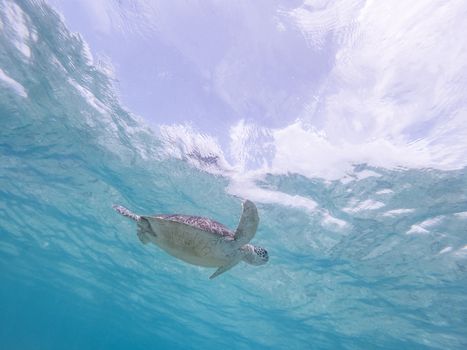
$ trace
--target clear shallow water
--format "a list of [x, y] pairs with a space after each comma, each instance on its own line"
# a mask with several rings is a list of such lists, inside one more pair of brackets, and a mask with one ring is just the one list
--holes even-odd
[[[296, 175], [266, 175], [256, 183], [256, 188], [287, 195], [306, 205], [295, 207], [257, 201], [262, 221], [254, 242], [269, 249], [270, 263], [262, 267], [240, 265], [212, 282], [208, 280], [211, 270], [191, 266], [175, 260], [153, 246], [142, 246], [136, 237], [134, 225], [114, 213], [110, 206], [117, 202], [141, 213], [184, 213], [208, 216], [235, 228], [240, 212], [240, 199], [228, 193], [231, 180], [225, 172], [203, 171], [187, 162], [195, 153], [176, 159], [165, 156], [164, 144], [142, 122], [121, 108], [105, 73], [91, 66], [80, 38], [69, 33], [56, 15], [45, 6], [27, 2], [2, 2], [0, 41], [0, 165], [0, 338], [6, 349], [59, 349], [236, 348], [240, 349], [367, 348], [411, 348], [461, 349], [467, 346], [465, 331], [467, 323], [467, 171], [383, 169], [359, 164], [347, 177], [333, 182]], [[212, 158], [198, 157], [198, 163], [209, 163]], [[13, 23], [4, 14], [17, 14]]]

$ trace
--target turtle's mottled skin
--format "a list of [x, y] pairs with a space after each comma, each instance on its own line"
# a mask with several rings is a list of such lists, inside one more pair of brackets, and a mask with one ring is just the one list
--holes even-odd
[[241, 260], [254, 265], [262, 265], [268, 261], [267, 251], [263, 248], [248, 244], [255, 234], [259, 220], [256, 207], [251, 201], [244, 201], [243, 206], [243, 212], [238, 227], [234, 232], [218, 222], [204, 217], [176, 214], [168, 215], [140, 216], [121, 206], [113, 206], [117, 212], [137, 222], [137, 234], [140, 240], [145, 244], [152, 242], [171, 255], [194, 265], [209, 267], [218, 267], [218, 270], [209, 278], [213, 278], [233, 267]]

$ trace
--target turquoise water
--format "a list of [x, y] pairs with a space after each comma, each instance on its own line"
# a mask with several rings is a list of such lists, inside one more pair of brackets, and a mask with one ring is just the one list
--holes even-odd
[[[388, 170], [359, 164], [345, 180], [328, 181], [296, 175], [266, 175], [256, 187], [316, 201], [317, 210], [258, 202], [261, 223], [254, 242], [269, 249], [270, 263], [259, 267], [242, 264], [210, 282], [211, 270], [184, 264], [152, 246], [143, 246], [136, 237], [134, 224], [115, 214], [110, 205], [120, 203], [139, 213], [183, 213], [209, 216], [234, 229], [240, 214], [241, 199], [228, 193], [230, 180], [227, 174], [203, 171], [182, 157], [178, 159], [165, 156], [164, 143], [144, 123], [121, 107], [106, 72], [91, 65], [80, 37], [69, 32], [56, 14], [39, 2], [18, 1], [15, 8], [9, 1], [0, 3], [0, 186], [0, 339], [2, 349], [209, 349], [213, 348], [258, 349], [462, 349], [467, 347], [467, 170], [452, 171], [397, 169]], [[212, 163], [212, 158], [198, 157], [201, 162]], [[13, 22], [6, 17], [10, 13], [17, 14]]]

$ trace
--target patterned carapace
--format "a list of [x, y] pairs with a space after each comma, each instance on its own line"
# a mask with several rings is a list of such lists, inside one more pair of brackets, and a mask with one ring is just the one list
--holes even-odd
[[156, 217], [161, 219], [174, 221], [192, 226], [204, 231], [206, 231], [225, 237], [229, 237], [233, 239], [235, 234], [230, 230], [226, 227], [220, 223], [205, 217], [194, 216], [177, 214], [171, 215], [157, 215]]

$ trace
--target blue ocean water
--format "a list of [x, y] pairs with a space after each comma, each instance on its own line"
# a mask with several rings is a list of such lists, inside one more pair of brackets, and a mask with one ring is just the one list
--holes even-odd
[[[327, 181], [296, 175], [267, 175], [257, 187], [312, 199], [321, 210], [313, 212], [284, 205], [257, 203], [261, 220], [254, 242], [269, 249], [270, 263], [259, 267], [242, 264], [211, 282], [208, 278], [212, 270], [190, 266], [169, 256], [154, 246], [143, 246], [136, 237], [134, 223], [126, 221], [111, 209], [113, 203], [123, 204], [138, 213], [183, 213], [208, 216], [234, 229], [240, 214], [240, 199], [228, 193], [229, 178], [200, 170], [182, 159], [167, 158], [158, 136], [120, 105], [107, 73], [91, 64], [81, 37], [68, 31], [59, 16], [44, 3], [33, 1], [2, 1], [0, 5], [0, 349], [344, 349], [463, 349], [467, 347], [467, 170], [443, 171], [428, 169], [384, 169], [359, 164], [346, 180]], [[323, 220], [323, 211], [333, 219]]]

